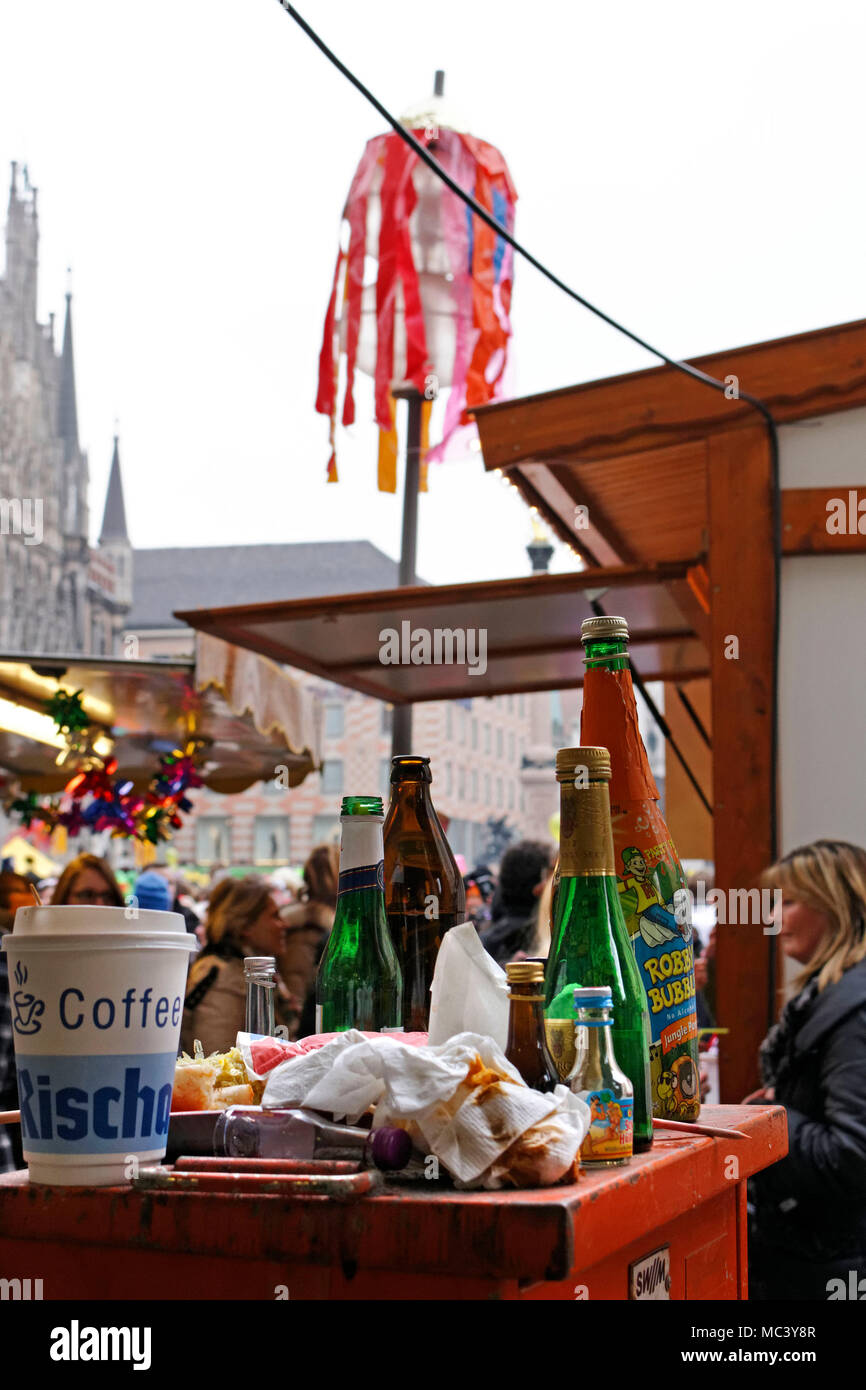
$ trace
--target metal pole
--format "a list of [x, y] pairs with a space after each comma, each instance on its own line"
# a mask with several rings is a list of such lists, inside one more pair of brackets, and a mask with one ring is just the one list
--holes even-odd
[[[407, 438], [401, 552], [398, 576], [399, 586], [413, 586], [416, 582], [417, 532], [422, 410], [423, 397], [413, 386], [394, 389], [394, 398], [404, 398], [407, 403]], [[394, 705], [392, 733], [392, 757], [412, 753], [412, 705]]]

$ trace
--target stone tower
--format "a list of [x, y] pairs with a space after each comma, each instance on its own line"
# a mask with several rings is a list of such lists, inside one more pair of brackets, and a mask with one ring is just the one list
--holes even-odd
[[62, 465], [59, 494], [60, 523], [63, 539], [64, 583], [70, 651], [90, 651], [90, 641], [87, 586], [89, 558], [88, 460], [79, 443], [72, 319], [72, 295], [67, 291], [62, 351], [60, 360], [57, 417], [57, 433], [62, 447]]
[[109, 653], [117, 650], [124, 615], [131, 602], [131, 552], [123, 553], [125, 532], [118, 462], [115, 490], [120, 499], [121, 530], [112, 524], [111, 549], [117, 553], [91, 551], [89, 543], [88, 461], [79, 441], [71, 295], [67, 294], [61, 354], [55, 348], [53, 314], [47, 325], [37, 321], [38, 255], [39, 237], [37, 195], [26, 170], [13, 162], [7, 214], [5, 267], [0, 282], [0, 649], [10, 653]]

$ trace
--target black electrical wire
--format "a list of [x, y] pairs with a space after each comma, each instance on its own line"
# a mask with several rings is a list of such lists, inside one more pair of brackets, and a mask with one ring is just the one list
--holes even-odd
[[[456, 196], [542, 275], [585, 309], [670, 367], [711, 389], [727, 394], [727, 385], [690, 364], [670, 357], [592, 303], [561, 279], [530, 252], [486, 209], [445, 171], [424, 145], [394, 116], [338, 57], [287, 0], [278, 0], [280, 5], [328, 59], [374, 108], [398, 135]], [[760, 414], [767, 428], [771, 458], [773, 567], [775, 592], [771, 686], [770, 793], [770, 835], [772, 856], [778, 856], [778, 823], [776, 797], [778, 770], [778, 682], [781, 588], [781, 507], [778, 434], [772, 413], [765, 403], [749, 393], [740, 391], [734, 399], [741, 399]], [[771, 999], [775, 999], [774, 972], [771, 968]], [[770, 942], [772, 959], [775, 942]]]
[[680, 685], [675, 686], [676, 693], [705, 745], [708, 749], [712, 750], [712, 740], [693, 705]]
[[[699, 799], [711, 817], [713, 808], [679, 746], [667, 722], [650, 693], [642, 677], [635, 666], [633, 659], [629, 655], [629, 664], [633, 684], [640, 693], [656, 724], [677, 758]], [[594, 599], [590, 604], [594, 614], [599, 617], [609, 616], [598, 600]]]

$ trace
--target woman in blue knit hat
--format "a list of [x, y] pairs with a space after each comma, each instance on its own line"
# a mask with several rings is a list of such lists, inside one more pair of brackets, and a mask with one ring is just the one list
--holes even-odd
[[167, 880], [157, 870], [149, 869], [140, 874], [134, 885], [130, 901], [140, 909], [145, 910], [172, 911], [173, 898], [172, 890]]

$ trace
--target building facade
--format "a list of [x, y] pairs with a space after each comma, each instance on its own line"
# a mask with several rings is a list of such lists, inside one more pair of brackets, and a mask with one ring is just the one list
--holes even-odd
[[116, 653], [132, 594], [132, 553], [126, 533], [117, 442], [112, 470], [116, 505], [112, 505], [109, 532], [95, 549], [89, 543], [88, 459], [79, 441], [72, 325], [71, 294], [67, 294], [61, 351], [56, 351], [54, 314], [44, 325], [37, 320], [38, 264], [38, 196], [26, 172], [13, 163], [7, 213], [5, 270], [0, 283], [0, 609], [0, 649], [7, 652]]

